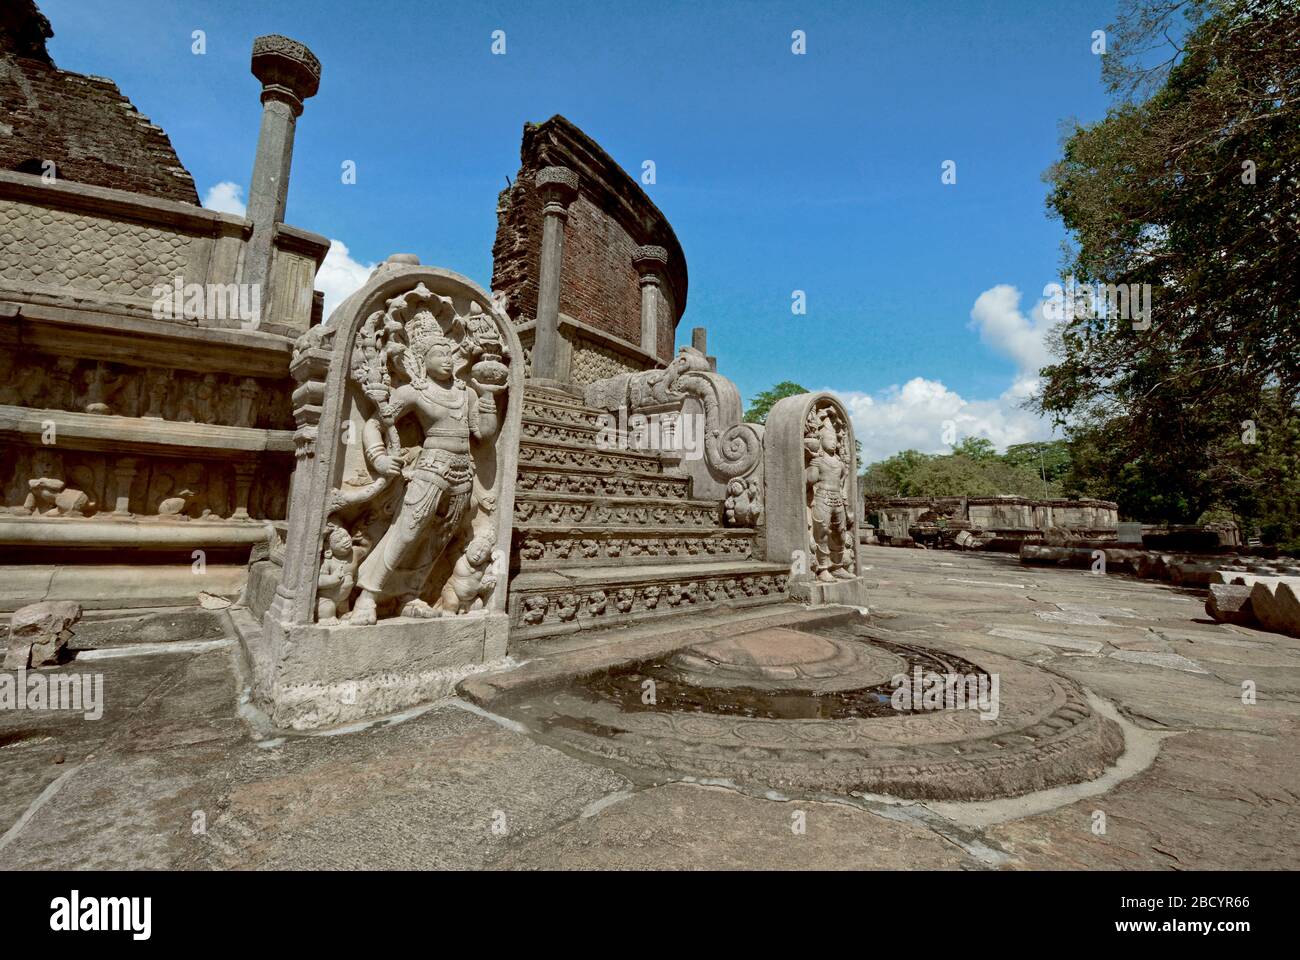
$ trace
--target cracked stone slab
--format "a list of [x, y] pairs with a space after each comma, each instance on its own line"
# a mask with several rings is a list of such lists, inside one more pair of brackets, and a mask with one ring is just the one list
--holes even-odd
[[1209, 673], [1195, 661], [1176, 653], [1152, 651], [1120, 650], [1110, 654], [1111, 658], [1124, 661], [1201, 674]]
[[492, 866], [505, 869], [708, 870], [766, 869], [809, 870], [976, 869], [982, 864], [951, 841], [920, 825], [886, 818], [851, 805], [807, 800], [776, 802], [722, 788], [684, 783], [672, 783], [640, 791], [592, 816], [568, 822], [553, 832], [512, 845]]
[[997, 627], [988, 631], [989, 635], [1010, 639], [1026, 641], [1095, 654], [1099, 654], [1105, 647], [1104, 643], [1092, 640], [1073, 638], [1008, 627]]
[[[996, 825], [987, 832], [994, 842], [1017, 857], [1019, 868], [1056, 870], [1141, 869], [1297, 870], [1300, 866], [1300, 847], [1278, 839], [1300, 837], [1300, 780], [1290, 737], [1281, 739], [1220, 731], [1186, 733], [1163, 742], [1157, 762], [1146, 772], [1122, 784], [1105, 796], [1094, 797], [1041, 816]], [[1105, 834], [1092, 832], [1097, 811], [1105, 815]]]

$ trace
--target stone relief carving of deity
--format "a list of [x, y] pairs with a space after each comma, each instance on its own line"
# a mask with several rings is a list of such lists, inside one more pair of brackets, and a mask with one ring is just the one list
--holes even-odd
[[809, 536], [815, 561], [816, 578], [822, 582], [855, 579], [853, 540], [855, 534], [855, 522], [849, 496], [848, 480], [853, 470], [852, 451], [848, 450], [848, 431], [838, 410], [830, 405], [815, 405], [810, 408], [804, 424], [805, 480], [808, 490]]
[[[318, 590], [330, 593], [317, 612], [362, 626], [390, 616], [431, 617], [462, 614], [482, 606], [495, 587], [495, 578], [487, 572], [494, 542], [471, 524], [472, 514], [491, 515], [496, 505], [490, 489], [482, 488], [476, 497], [475, 475], [483, 466], [495, 471], [498, 396], [506, 389], [509, 372], [501, 337], [491, 318], [475, 303], [461, 316], [450, 298], [434, 293], [423, 284], [386, 302], [386, 310], [373, 312], [357, 331], [351, 361], [350, 390], [364, 421], [357, 438], [364, 455], [364, 468], [333, 492], [330, 521], [350, 533], [350, 549], [345, 549], [343, 533], [327, 538]], [[430, 582], [435, 570], [444, 572], [444, 583]]]

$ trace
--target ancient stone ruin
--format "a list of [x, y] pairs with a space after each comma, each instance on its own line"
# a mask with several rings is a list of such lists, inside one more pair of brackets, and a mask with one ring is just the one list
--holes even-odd
[[[184, 573], [192, 563], [241, 562], [286, 516], [294, 454], [291, 358], [293, 340], [321, 321], [312, 281], [329, 245], [325, 238], [282, 222], [296, 118], [319, 85], [320, 65], [305, 47], [279, 36], [256, 41], [251, 66], [263, 85], [263, 121], [246, 218], [205, 210], [166, 135], [137, 112], [110, 81], [59, 70], [44, 49], [51, 28], [29, 0], [6, 12], [0, 62], [0, 98], [9, 108], [14, 133], [0, 138], [0, 434], [6, 450], [0, 461], [0, 561], [17, 564], [54, 564], [75, 570], [78, 594], [92, 607], [135, 595], [142, 604], [174, 602], [143, 571], [165, 567]], [[21, 578], [3, 602], [8, 610], [28, 599]], [[125, 556], [145, 566], [104, 563]]]
[[[107, 606], [171, 565], [187, 570], [195, 557], [247, 559], [246, 578], [227, 613], [247, 659], [250, 706], [274, 729], [312, 730], [381, 716], [458, 693], [504, 713], [530, 703], [557, 743], [641, 767], [827, 790], [864, 785], [911, 796], [985, 796], [1096, 774], [1118, 751], [1119, 733], [1070, 682], [987, 655], [970, 662], [855, 633], [871, 594], [859, 554], [862, 517], [850, 416], [830, 393], [801, 394], [777, 402], [764, 426], [742, 422], [742, 398], [699, 327], [676, 349], [687, 298], [686, 256], [663, 212], [591, 138], [561, 116], [524, 128], [520, 172], [499, 198], [492, 289], [409, 254], [392, 254], [326, 319], [311, 285], [327, 241], [283, 222], [295, 126], [322, 79], [321, 64], [302, 44], [277, 35], [254, 40], [250, 67], [263, 85], [263, 114], [245, 217], [205, 211], [165, 137], [119, 99], [113, 125], [91, 129], [62, 114], [79, 96], [118, 97], [108, 83], [63, 73], [41, 56], [48, 29], [33, 9], [6, 32], [5, 97], [27, 96], [33, 158], [53, 158], [53, 178], [12, 156], [0, 176], [0, 332], [9, 348], [0, 425], [10, 443], [0, 541], [15, 559], [84, 568], [85, 603]], [[881, 685], [910, 668], [964, 670], [983, 692], [996, 673], [1017, 678], [995, 727], [968, 711], [880, 716]], [[56, 660], [79, 610], [42, 606], [17, 614], [8, 659], [36, 669]], [[644, 674], [663, 682], [663, 710], [628, 710], [623, 699]], [[85, 152], [37, 128], [42, 112], [58, 117], [61, 137], [99, 137], [103, 164], [80, 163]], [[796, 747], [788, 721], [815, 716], [827, 694], [846, 697], [843, 711], [805, 724]], [[750, 717], [736, 724], [699, 715], [701, 703]], [[133, 551], [134, 564], [95, 565], [105, 552]], [[757, 625], [747, 632], [709, 632], [739, 619]], [[941, 745], [954, 738], [970, 745], [956, 760]]]
[[1035, 499], [1009, 495], [985, 497], [908, 497], [866, 500], [865, 510], [876, 519], [875, 536], [881, 543], [904, 546], [919, 543], [932, 547], [953, 546], [999, 550], [1016, 550], [1024, 543], [1063, 542], [1067, 539], [1115, 539], [1118, 531], [1118, 505], [1113, 502], [1085, 498]]

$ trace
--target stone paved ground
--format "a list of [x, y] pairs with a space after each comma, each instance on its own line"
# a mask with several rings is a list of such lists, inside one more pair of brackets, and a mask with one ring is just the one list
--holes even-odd
[[[1062, 672], [1115, 704], [1149, 747], [1159, 742], [1157, 758], [1096, 795], [1073, 787], [1044, 796], [985, 804], [884, 804], [840, 799], [782, 801], [684, 782], [649, 787], [551, 749], [457, 703], [443, 703], [410, 718], [340, 735], [267, 739], [242, 720], [237, 649], [213, 636], [210, 619], [199, 621], [190, 647], [170, 653], [78, 661], [62, 670], [104, 674], [107, 706], [102, 720], [17, 710], [0, 713], [0, 868], [894, 868], [959, 869], [1300, 868], [1300, 640], [1206, 621], [1199, 598], [1162, 585], [1080, 572], [1021, 568], [1012, 557], [867, 547], [880, 626], [999, 652]], [[101, 632], [100, 651], [156, 641], [158, 631]], [[1240, 690], [1247, 679], [1257, 686], [1258, 703], [1244, 706]], [[1107, 818], [1104, 836], [1092, 832], [1097, 810]]]

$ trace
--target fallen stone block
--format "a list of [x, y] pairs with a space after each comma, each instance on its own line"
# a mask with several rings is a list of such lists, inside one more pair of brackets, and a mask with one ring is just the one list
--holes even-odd
[[1059, 546], [1049, 546], [1025, 543], [1020, 547], [1019, 558], [1022, 565], [1039, 566], [1056, 566], [1080, 568], [1090, 567], [1093, 562], [1092, 550], [1087, 549]]
[[1252, 585], [1250, 601], [1255, 618], [1260, 626], [1271, 631], [1300, 637], [1300, 585], [1288, 581], [1298, 578], [1261, 578]]
[[1206, 613], [1217, 622], [1223, 622], [1241, 625], [1251, 625], [1256, 622], [1250, 603], [1252, 588], [1244, 585], [1234, 585], [1219, 583], [1211, 583], [1209, 587], [1210, 592], [1205, 605]]
[[82, 611], [80, 604], [74, 601], [43, 601], [20, 608], [14, 613], [10, 621], [9, 642], [4, 661], [5, 670], [56, 664], [59, 654], [73, 634], [71, 627], [81, 617]]
[[1135, 573], [1139, 559], [1145, 555], [1143, 551], [1129, 548], [1106, 548], [1104, 551], [1108, 572], [1126, 572]]
[[1176, 585], [1186, 587], [1208, 587], [1212, 581], [1212, 577], [1219, 572], [1218, 565], [1194, 562], [1176, 562], [1168, 565], [1169, 578]]
[[1295, 586], [1300, 585], [1300, 577], [1292, 577], [1280, 575], [1272, 571], [1265, 573], [1251, 572], [1247, 573], [1223, 568], [1219, 568], [1218, 573], [1210, 582], [1252, 587], [1259, 582], [1269, 583], [1275, 585], [1280, 582], [1287, 582]]
[[1134, 571], [1138, 577], [1145, 579], [1164, 580], [1169, 579], [1169, 571], [1168, 567], [1173, 558], [1165, 554], [1153, 553], [1145, 553], [1134, 560]]

